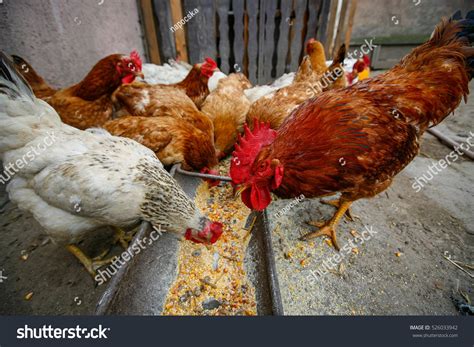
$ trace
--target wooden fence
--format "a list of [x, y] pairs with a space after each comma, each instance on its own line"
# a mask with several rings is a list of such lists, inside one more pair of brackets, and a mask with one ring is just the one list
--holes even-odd
[[[239, 71], [244, 72], [253, 83], [264, 84], [287, 72], [296, 70], [304, 53], [304, 44], [309, 38], [314, 37], [325, 45], [327, 57], [330, 58], [335, 50], [344, 42], [348, 48], [356, 6], [356, 0], [140, 0], [145, 36], [147, 41], [149, 59], [155, 63], [165, 62], [170, 58], [179, 58], [192, 64], [202, 61], [207, 56], [214, 58], [224, 73]], [[180, 30], [171, 29], [190, 13], [195, 13]]]

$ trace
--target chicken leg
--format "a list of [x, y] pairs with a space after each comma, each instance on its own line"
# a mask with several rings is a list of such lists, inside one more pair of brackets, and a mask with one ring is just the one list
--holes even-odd
[[[332, 199], [330, 200], [320, 200], [321, 203], [324, 204], [333, 206], [337, 208], [339, 208], [340, 204], [340, 199]], [[354, 221], [354, 219], [361, 219], [357, 216], [352, 214], [350, 209], [349, 207], [345, 213], [345, 217], [350, 221]]]
[[124, 250], [128, 249], [129, 244], [133, 238], [135, 232], [127, 234], [125, 231], [120, 228], [116, 227], [113, 227], [116, 233], [115, 236], [115, 243], [119, 243]]
[[330, 237], [334, 246], [336, 250], [340, 250], [339, 246], [337, 242], [336, 233], [336, 227], [341, 219], [349, 208], [352, 203], [352, 201], [343, 200], [340, 204], [337, 210], [331, 219], [325, 222], [316, 222], [312, 221], [307, 223], [320, 228], [318, 231], [314, 231], [307, 234], [301, 237], [300, 240], [307, 240], [322, 236], [326, 236]]
[[76, 257], [86, 269], [93, 278], [96, 276], [96, 270], [102, 266], [110, 264], [116, 257], [113, 257], [106, 259], [97, 260], [97, 258], [92, 259], [85, 254], [84, 252], [74, 245], [66, 245], [66, 249]]

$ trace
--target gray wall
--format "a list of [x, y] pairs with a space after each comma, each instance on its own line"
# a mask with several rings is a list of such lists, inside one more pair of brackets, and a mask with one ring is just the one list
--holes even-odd
[[[393, 36], [410, 38], [414, 36], [427, 35], [431, 34], [435, 26], [443, 16], [449, 16], [460, 8], [465, 16], [468, 9], [474, 9], [474, 0], [385, 0], [381, 1], [367, 0], [359, 0], [357, 7], [353, 31], [352, 35], [353, 39], [364, 38]], [[392, 20], [393, 15], [397, 19]], [[398, 24], [395, 23], [398, 18]]]
[[4, 0], [0, 5], [0, 49], [6, 53], [19, 55], [23, 57], [49, 82], [54, 86], [59, 87], [69, 86], [81, 80], [98, 60], [112, 53], [129, 53], [136, 48], [143, 58], [144, 47], [136, 0]]

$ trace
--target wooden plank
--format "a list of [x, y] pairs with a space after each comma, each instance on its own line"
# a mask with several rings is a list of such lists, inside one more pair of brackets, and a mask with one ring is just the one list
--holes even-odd
[[162, 61], [166, 61], [171, 58], [175, 59], [176, 55], [176, 50], [174, 38], [172, 31], [170, 29], [173, 25], [171, 18], [171, 11], [170, 7], [169, 0], [153, 0], [153, 6], [155, 15], [157, 20], [158, 28], [157, 33], [160, 44], [160, 50]]
[[290, 71], [296, 71], [298, 67], [299, 63], [299, 59], [303, 50], [302, 44], [303, 36], [302, 38], [303, 33], [304, 17], [306, 8], [307, 0], [294, 0], [293, 6], [295, 14], [294, 24], [292, 27], [291, 53], [290, 67]]
[[345, 36], [345, 41], [346, 50], [348, 50], [349, 49], [352, 32], [357, 5], [357, 0], [351, 0], [349, 14], [347, 28]]
[[258, 28], [259, 26], [258, 51], [258, 70], [257, 68], [258, 82], [260, 84], [264, 84], [264, 58], [263, 54], [264, 50], [264, 45], [265, 23], [265, 14], [266, 2], [271, 0], [260, 0], [260, 6], [258, 11], [259, 17], [259, 21]]
[[244, 14], [245, 0], [233, 0], [232, 5], [234, 16], [234, 40], [233, 44], [234, 62], [233, 71], [243, 72], [243, 64], [245, 47], [244, 44]]
[[230, 7], [230, 0], [218, 0], [217, 3], [217, 11], [219, 18], [219, 54], [221, 59], [220, 62], [220, 67], [221, 71], [227, 74], [229, 73], [230, 44], [229, 41], [229, 34], [228, 15]]
[[336, 36], [334, 41], [334, 45], [332, 51], [332, 56], [334, 57], [337, 51], [341, 45], [342, 41], [345, 36], [345, 30], [347, 25], [346, 21], [346, 17], [349, 1], [350, 0], [342, 0], [342, 4], [341, 9], [339, 16], [339, 20], [337, 28]]
[[[185, 31], [183, 27], [174, 32], [175, 40], [177, 55], [182, 61], [188, 62], [188, 57], [186, 44]], [[170, 0], [172, 18], [174, 24], [184, 18], [182, 10], [181, 3], [179, 0]]]
[[326, 58], [331, 59], [332, 57], [332, 51], [334, 43], [334, 31], [336, 20], [337, 10], [338, 6], [338, 2], [342, 0], [335, 0], [333, 1], [332, 1], [330, 10], [328, 23], [327, 28], [327, 35], [326, 40], [324, 43]]
[[293, 24], [293, 19], [291, 18], [292, 6], [292, 1], [282, 1], [280, 10], [281, 18], [278, 42], [277, 47], [277, 55], [276, 76], [277, 78], [286, 72], [287, 64], [287, 60], [290, 40], [289, 36], [290, 28]]
[[308, 0], [308, 9], [309, 15], [308, 13], [307, 29], [305, 38], [304, 43], [305, 43], [311, 38], [316, 38], [318, 22], [319, 13], [320, 13], [323, 0]]
[[157, 64], [161, 64], [159, 49], [159, 44], [156, 32], [153, 10], [152, 1], [150, 0], [140, 0], [140, 4], [141, 14], [144, 30], [144, 34], [147, 45], [148, 58], [151, 63]]
[[215, 59], [217, 51], [216, 46], [215, 9], [214, 2], [213, 0], [183, 0], [183, 12], [188, 13], [189, 11], [193, 12], [196, 8], [199, 12], [186, 23], [186, 32], [188, 52], [189, 62], [192, 64], [198, 63], [203, 61], [206, 56]]
[[258, 1], [252, 0], [247, 0], [246, 5], [246, 10], [248, 17], [248, 44], [247, 48], [248, 58], [248, 69], [249, 73], [248, 76], [251, 82], [254, 84], [258, 83], [258, 77], [257, 73], [258, 67], [258, 23], [257, 23], [259, 7], [258, 6]]
[[276, 9], [277, 1], [270, 1], [265, 2], [265, 37], [264, 41], [263, 62], [263, 83], [267, 83], [272, 80], [273, 60], [274, 51], [275, 45], [275, 23]]
[[332, 2], [338, 0], [323, 0], [321, 12], [320, 11], [319, 18], [317, 28], [317, 32], [316, 39], [325, 45], [326, 45], [327, 39], [327, 33], [329, 17], [329, 14]]

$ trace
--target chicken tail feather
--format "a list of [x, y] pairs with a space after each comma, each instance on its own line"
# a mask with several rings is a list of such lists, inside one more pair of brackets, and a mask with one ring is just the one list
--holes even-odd
[[8, 96], [12, 99], [20, 98], [26, 96], [32, 100], [34, 100], [35, 97], [33, 92], [27, 81], [24, 78], [16, 69], [10, 58], [8, 58], [6, 54], [0, 51], [0, 93]]

